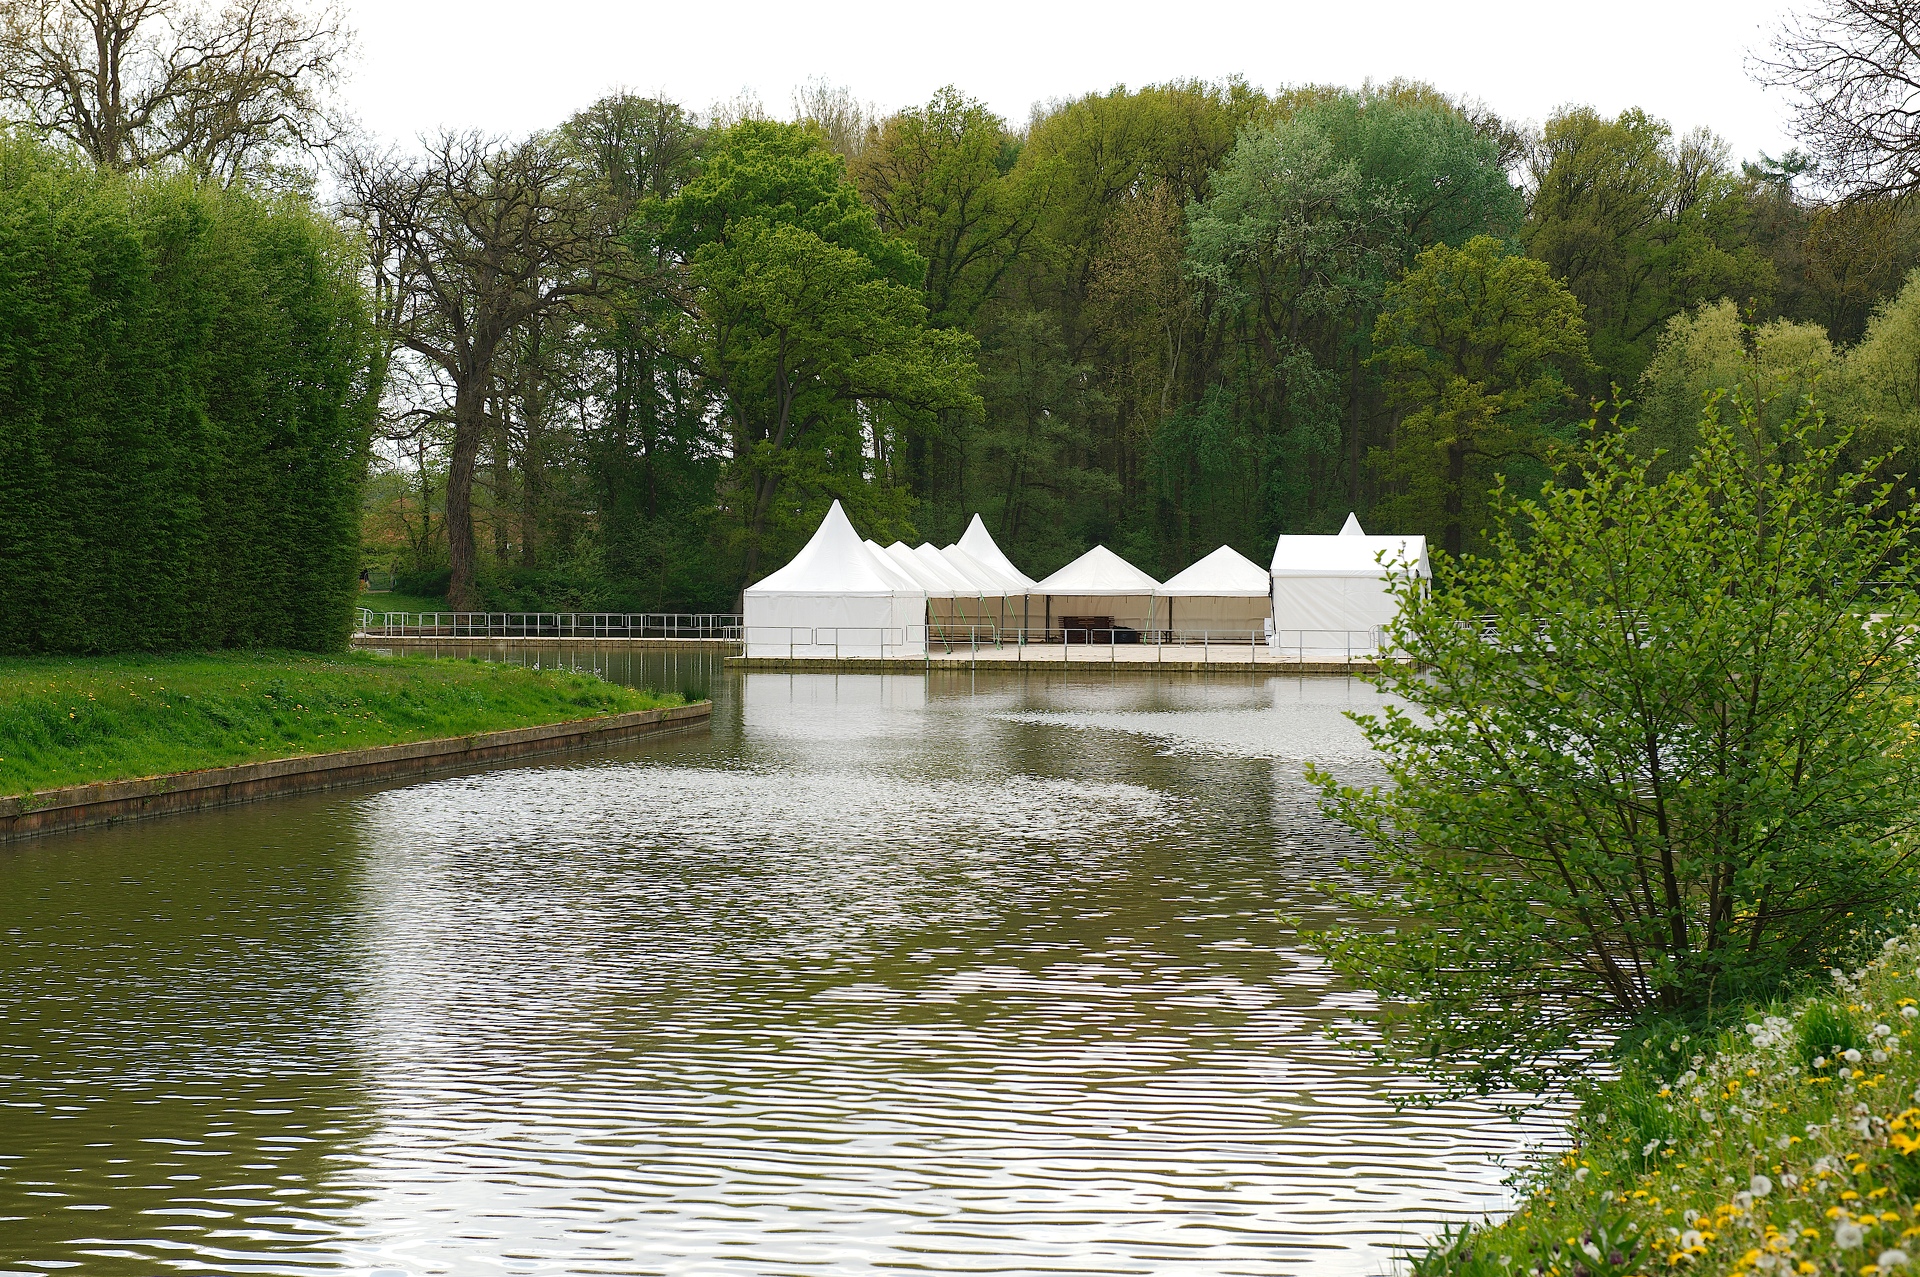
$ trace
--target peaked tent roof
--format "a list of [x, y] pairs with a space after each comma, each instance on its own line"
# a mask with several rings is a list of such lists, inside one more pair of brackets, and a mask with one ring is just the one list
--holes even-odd
[[1026, 587], [1035, 585], [1034, 579], [1021, 571], [1005, 556], [988, 532], [980, 515], [975, 513], [966, 531], [957, 543], [958, 547], [987, 567], [995, 570]]
[[973, 582], [947, 562], [937, 548], [928, 543], [923, 543], [910, 551], [929, 575], [945, 581], [958, 597], [977, 596], [980, 590]]
[[1028, 583], [1023, 579], [1013, 578], [979, 561], [956, 544], [945, 547], [939, 553], [957, 571], [975, 583], [981, 594], [991, 596], [1006, 596], [1024, 594]]
[[1271, 593], [1271, 578], [1268, 572], [1230, 546], [1224, 545], [1166, 581], [1157, 592], [1163, 596], [1264, 597]]
[[1339, 534], [1341, 536], [1366, 536], [1355, 512], [1350, 512]]
[[[1283, 535], [1278, 538], [1271, 568], [1273, 577], [1302, 576], [1337, 577], [1380, 577], [1385, 572], [1400, 571], [1423, 577], [1431, 576], [1425, 536], [1374, 536], [1345, 531], [1337, 535]], [[1350, 517], [1349, 523], [1357, 530], [1358, 522]]]
[[903, 562], [888, 548], [868, 539], [865, 544], [869, 550], [878, 560], [884, 573], [890, 574], [900, 580], [905, 588], [917, 589], [932, 597], [949, 597], [951, 592], [940, 583], [932, 580], [919, 570], [918, 562], [910, 557]]
[[1135, 596], [1155, 594], [1159, 588], [1158, 582], [1102, 545], [1097, 545], [1072, 562], [1033, 586], [1031, 592], [1037, 594], [1076, 596]]
[[927, 592], [928, 599], [949, 599], [954, 596], [954, 588], [927, 569], [905, 542], [896, 542], [891, 545], [877, 545], [868, 541], [882, 562]]
[[925, 593], [917, 587], [909, 588], [896, 584], [896, 579], [886, 574], [856, 532], [836, 499], [812, 538], [788, 564], [747, 588], [747, 594], [789, 594], [863, 596]]

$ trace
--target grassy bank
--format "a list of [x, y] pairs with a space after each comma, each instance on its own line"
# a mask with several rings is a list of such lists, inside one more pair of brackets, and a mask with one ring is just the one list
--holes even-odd
[[12, 795], [72, 785], [526, 726], [678, 704], [682, 698], [620, 687], [587, 674], [529, 670], [511, 665], [414, 657], [223, 652], [208, 654], [0, 660], [0, 794]]
[[1849, 1273], [1872, 1277], [1920, 1270], [1920, 959], [1920, 929], [1915, 929], [1858, 971], [1835, 974], [1829, 991], [1747, 1016], [1745, 1024], [1708, 1042], [1675, 1032], [1644, 1043], [1629, 1057], [1622, 1079], [1597, 1088], [1576, 1120], [1573, 1151], [1533, 1175], [1525, 1205], [1504, 1224], [1451, 1236], [1413, 1264], [1416, 1275], [1611, 1277], [1641, 1274]]

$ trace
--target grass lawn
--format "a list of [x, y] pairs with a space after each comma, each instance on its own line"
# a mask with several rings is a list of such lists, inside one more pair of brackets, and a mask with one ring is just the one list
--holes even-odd
[[192, 654], [83, 657], [0, 658], [0, 796], [72, 785], [519, 727], [681, 704], [681, 696], [624, 688], [588, 674], [533, 670], [497, 663], [350, 653], [326, 656], [277, 652], [221, 652]]
[[394, 592], [363, 592], [357, 596], [356, 607], [363, 608], [378, 614], [386, 612], [442, 612], [451, 610], [444, 596], [435, 597], [407, 595]]

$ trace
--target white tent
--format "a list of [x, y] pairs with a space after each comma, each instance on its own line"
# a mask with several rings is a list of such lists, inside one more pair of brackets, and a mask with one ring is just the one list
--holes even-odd
[[928, 572], [910, 547], [899, 541], [884, 547], [868, 540], [867, 545], [887, 566], [919, 588], [931, 599], [937, 598], [948, 599], [954, 597], [954, 591], [948, 583]]
[[1035, 585], [1034, 579], [1020, 571], [1003, 553], [988, 532], [980, 515], [975, 513], [966, 531], [957, 543], [957, 547], [985, 566], [1001, 574], [1009, 580], [1026, 587]]
[[745, 654], [750, 657], [917, 657], [924, 654], [926, 592], [877, 558], [856, 533], [838, 501], [834, 502], [815, 535], [790, 563], [744, 591]]
[[1272, 614], [1270, 573], [1225, 544], [1165, 582], [1157, 592], [1163, 600], [1163, 628], [1184, 635], [1204, 635], [1219, 641], [1255, 641], [1263, 637]]
[[1391, 578], [1409, 576], [1425, 581], [1432, 576], [1424, 536], [1368, 536], [1351, 513], [1340, 534], [1332, 536], [1282, 535], [1278, 540], [1271, 568], [1274, 625], [1278, 645], [1325, 649], [1372, 650], [1379, 629], [1394, 619], [1398, 605], [1387, 589]]
[[1106, 642], [1112, 630], [1151, 632], [1155, 629], [1158, 582], [1105, 547], [1097, 545], [1077, 559], [1031, 587], [1029, 595], [1044, 599], [1045, 626], [1050, 635], [1057, 630], [1070, 642]]

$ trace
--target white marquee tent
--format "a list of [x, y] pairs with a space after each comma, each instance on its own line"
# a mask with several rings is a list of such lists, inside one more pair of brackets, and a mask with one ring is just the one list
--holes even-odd
[[1271, 567], [1273, 618], [1279, 645], [1324, 649], [1372, 650], [1379, 629], [1394, 620], [1398, 605], [1387, 589], [1390, 578], [1409, 575], [1424, 581], [1432, 577], [1424, 536], [1367, 536], [1352, 513], [1340, 533], [1332, 536], [1286, 535], [1279, 537]]
[[1077, 559], [1029, 588], [1032, 598], [1044, 598], [1044, 625], [1050, 636], [1058, 628], [1073, 642], [1107, 642], [1107, 631], [1123, 628], [1147, 633], [1155, 630], [1158, 582], [1104, 546], [1095, 546]]
[[1225, 544], [1166, 581], [1157, 591], [1163, 602], [1162, 627], [1182, 635], [1205, 635], [1219, 641], [1254, 641], [1263, 636], [1272, 616], [1272, 579], [1265, 569]]
[[744, 591], [745, 654], [749, 657], [917, 657], [924, 654], [927, 591], [888, 565], [861, 540], [836, 500], [814, 535], [791, 562]]

